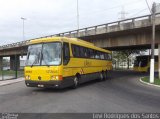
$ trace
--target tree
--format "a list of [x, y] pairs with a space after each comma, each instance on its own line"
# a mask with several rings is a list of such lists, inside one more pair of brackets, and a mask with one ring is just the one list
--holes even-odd
[[113, 59], [120, 61], [127, 61], [127, 66], [129, 70], [130, 57], [132, 57], [132, 55], [142, 54], [140, 53], [147, 51], [145, 50], [122, 50], [120, 51], [114, 51], [113, 54]]

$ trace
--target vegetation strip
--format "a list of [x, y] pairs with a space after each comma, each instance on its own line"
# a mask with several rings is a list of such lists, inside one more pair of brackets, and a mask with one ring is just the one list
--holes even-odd
[[156, 78], [155, 79], [153, 84], [149, 82], [149, 77], [142, 77], [141, 79], [140, 77], [140, 81], [143, 83], [154, 86], [159, 87], [160, 87], [160, 79]]

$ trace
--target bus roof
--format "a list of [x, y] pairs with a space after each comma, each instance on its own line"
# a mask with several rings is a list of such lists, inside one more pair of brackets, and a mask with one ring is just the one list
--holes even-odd
[[42, 43], [51, 42], [55, 41], [53, 42], [57, 41], [64, 42], [62, 41], [70, 42], [70, 43], [82, 46], [86, 47], [85, 46], [89, 48], [96, 49], [97, 50], [106, 52], [111, 53], [109, 50], [107, 50], [100, 48], [96, 46], [92, 43], [82, 40], [78, 39], [79, 38], [74, 38], [60, 37], [52, 37], [48, 38], [41, 38], [33, 40], [30, 41], [29, 44], [35, 44]]

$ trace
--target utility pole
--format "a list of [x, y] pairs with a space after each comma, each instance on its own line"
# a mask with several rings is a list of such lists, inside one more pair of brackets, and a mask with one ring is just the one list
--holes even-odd
[[77, 0], [77, 30], [79, 30], [79, 1]]
[[151, 55], [150, 68], [150, 83], [154, 83], [154, 61], [155, 63], [154, 56], [155, 42], [155, 19], [156, 7], [156, 3], [154, 2], [152, 6], [152, 36], [151, 49]]
[[[24, 21], [28, 19], [22, 17], [21, 18], [23, 25], [23, 29], [22, 33], [23, 41], [25, 41], [25, 36], [24, 25]], [[21, 46], [21, 56], [23, 59], [23, 48]]]
[[118, 19], [122, 20], [126, 19], [127, 12], [126, 14], [124, 7], [122, 5], [122, 11], [118, 13], [120, 14], [120, 18]]
[[24, 21], [28, 19], [21, 17], [23, 24], [23, 30], [22, 34], [23, 38], [23, 42], [25, 40], [25, 36], [24, 27]]
[[[160, 44], [158, 44], [158, 76], [160, 80]], [[157, 4], [156, 5], [156, 13], [160, 13], [160, 3], [159, 3]]]

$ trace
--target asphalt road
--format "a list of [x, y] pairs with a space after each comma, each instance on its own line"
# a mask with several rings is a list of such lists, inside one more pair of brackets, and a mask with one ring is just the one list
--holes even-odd
[[135, 112], [160, 112], [160, 88], [153, 87], [140, 83], [138, 79], [144, 75], [138, 73], [132, 72], [114, 71], [111, 76], [109, 81], [101, 82], [93, 81], [82, 85], [76, 89], [64, 89], [62, 90], [50, 89], [30, 88], [25, 86], [24, 82], [21, 82], [5, 86], [0, 87], [0, 112], [10, 112], [39, 113], [58, 113], [56, 112], [63, 113], [63, 112], [70, 113], [74, 113], [79, 112], [77, 113], [96, 112]]

